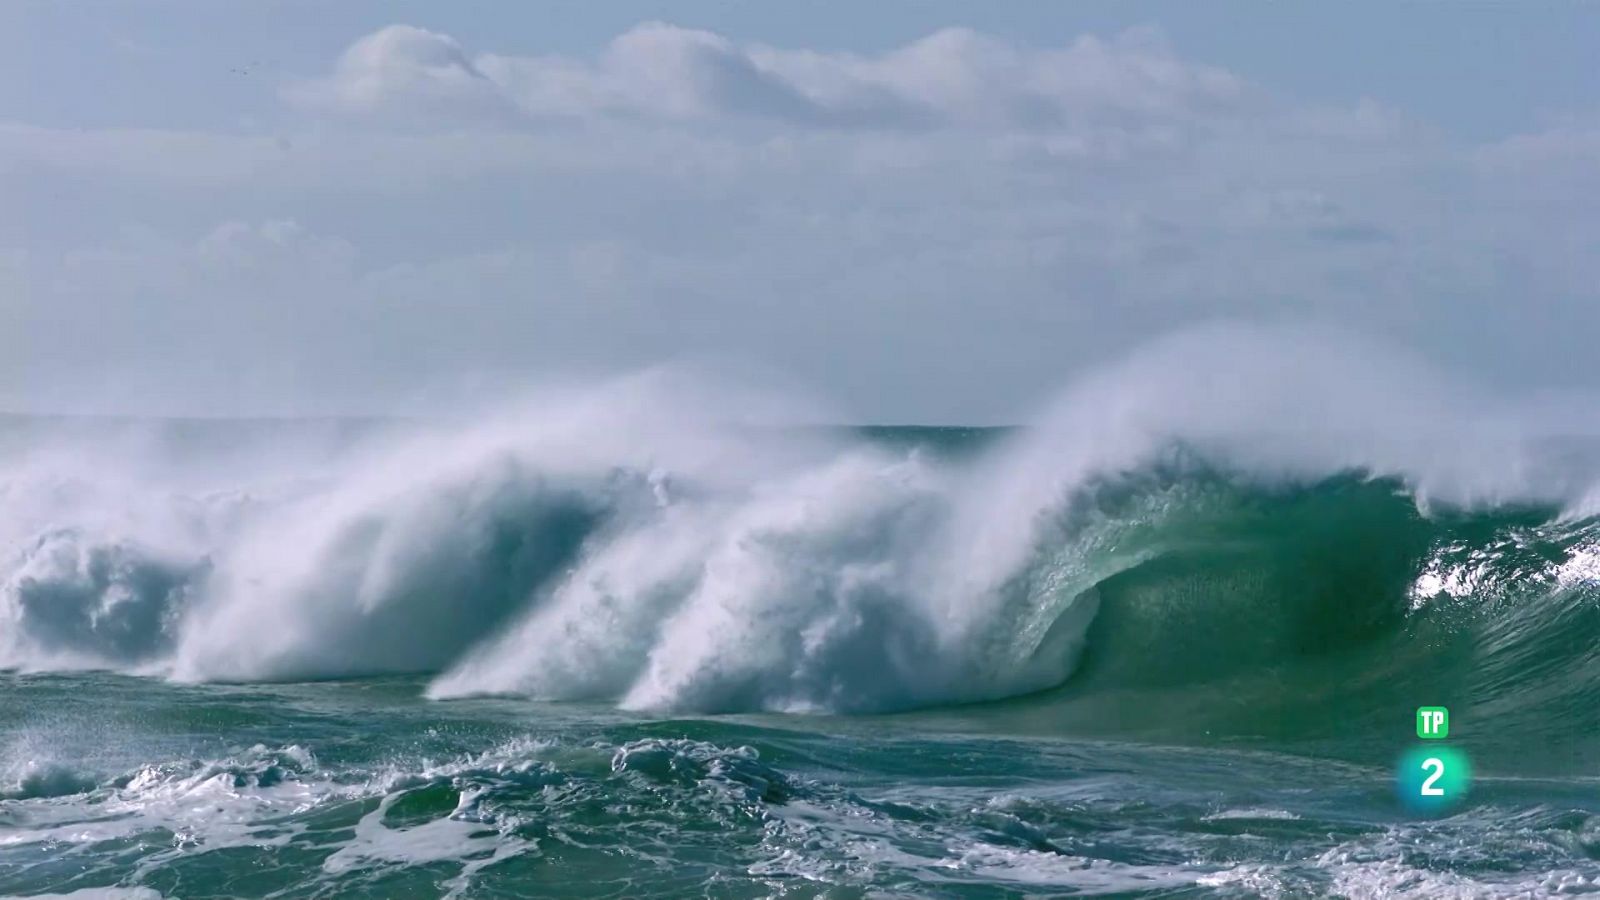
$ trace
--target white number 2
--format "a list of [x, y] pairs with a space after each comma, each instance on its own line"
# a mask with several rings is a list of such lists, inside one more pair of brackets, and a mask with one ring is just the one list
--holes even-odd
[[1420, 791], [1421, 796], [1443, 796], [1445, 793], [1444, 789], [1432, 786], [1444, 775], [1445, 769], [1443, 761], [1438, 758], [1427, 758], [1420, 766], [1425, 770], [1432, 770], [1433, 774], [1422, 783]]

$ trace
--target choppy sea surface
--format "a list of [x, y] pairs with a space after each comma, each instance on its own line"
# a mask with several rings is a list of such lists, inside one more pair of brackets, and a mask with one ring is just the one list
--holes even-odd
[[1600, 891], [1600, 782], [1555, 774], [1524, 776], [1509, 762], [1482, 774], [1468, 803], [1448, 816], [1417, 819], [1396, 802], [1392, 771], [1379, 754], [1367, 762], [1203, 739], [1195, 746], [1019, 734], [980, 715], [647, 717], [603, 707], [503, 699], [438, 702], [422, 698], [423, 681], [403, 678], [262, 686], [181, 686], [116, 675], [7, 676], [0, 722], [10, 771], [0, 805], [0, 894], [153, 897], [1000, 897], [1086, 895], [1170, 897], [1387, 897], [1565, 896]]

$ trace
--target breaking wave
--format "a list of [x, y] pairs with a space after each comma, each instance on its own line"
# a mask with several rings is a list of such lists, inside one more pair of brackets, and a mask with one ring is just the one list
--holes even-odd
[[1000, 700], [1056, 689], [1071, 697], [1227, 683], [1270, 672], [1278, 685], [1303, 672], [1357, 671], [1334, 689], [1370, 699], [1371, 682], [1444, 685], [1528, 719], [1555, 706], [1594, 713], [1600, 682], [1600, 454], [1588, 408], [1570, 400], [1501, 397], [1457, 385], [1419, 364], [1351, 339], [1261, 330], [1213, 330], [1176, 337], [1074, 385], [1051, 410], [1021, 429], [851, 429], [784, 426], [816, 410], [660, 373], [524, 404], [468, 423], [382, 424], [333, 440], [317, 424], [236, 425], [11, 423], [0, 448], [0, 667], [107, 668], [193, 681], [295, 680], [396, 672], [430, 673], [432, 697], [496, 694], [607, 701], [642, 710], [875, 712]]

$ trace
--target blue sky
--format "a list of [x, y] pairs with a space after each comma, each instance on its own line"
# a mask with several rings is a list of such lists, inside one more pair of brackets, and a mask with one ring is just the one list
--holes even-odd
[[1221, 320], [1313, 322], [1372, 333], [1495, 381], [1584, 387], [1600, 375], [1587, 341], [1600, 323], [1594, 194], [1600, 183], [1600, 8], [1590, 4], [819, 3], [12, 3], [0, 5], [0, 402], [8, 408], [154, 412], [373, 412], [449, 406], [451, 398], [686, 359], [741, 358], [777, 368], [870, 420], [987, 421], [1012, 418], [1084, 369], [1170, 330]]

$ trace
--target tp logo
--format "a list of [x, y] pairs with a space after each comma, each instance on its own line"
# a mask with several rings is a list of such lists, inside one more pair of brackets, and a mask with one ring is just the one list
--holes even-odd
[[[1398, 765], [1396, 785], [1402, 803], [1415, 812], [1428, 815], [1444, 813], [1464, 798], [1471, 784], [1471, 767], [1465, 753], [1443, 744], [1431, 743], [1415, 747], [1403, 755]], [[1416, 733], [1418, 738], [1431, 742], [1439, 741], [1449, 736], [1449, 715], [1446, 707], [1419, 707], [1416, 711]]]
[[1416, 714], [1416, 733], [1419, 738], [1427, 740], [1436, 740], [1446, 738], [1449, 733], [1449, 715], [1446, 707], [1418, 707]]

